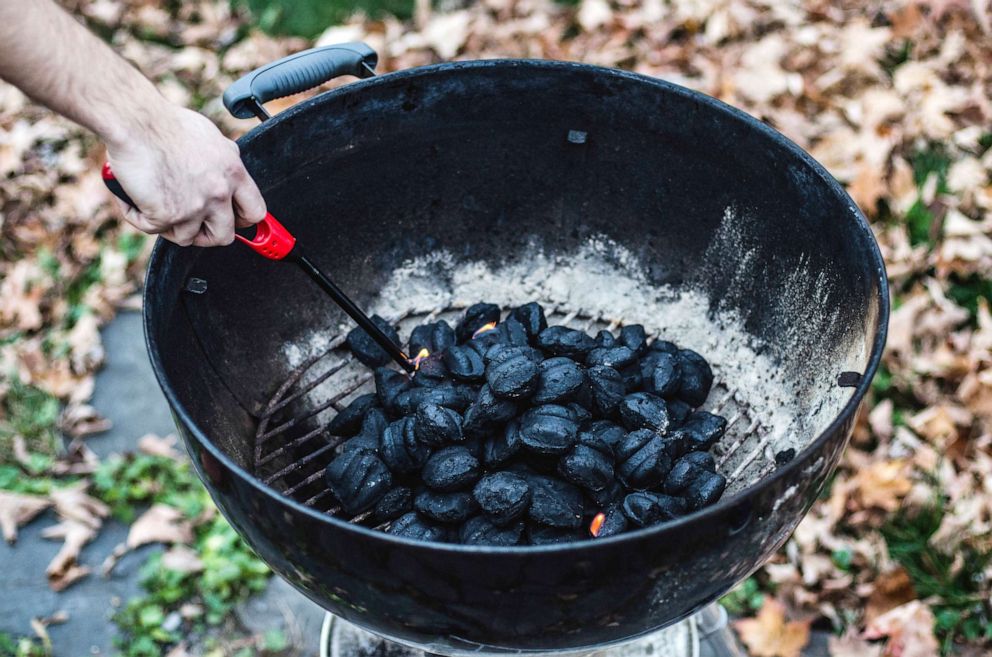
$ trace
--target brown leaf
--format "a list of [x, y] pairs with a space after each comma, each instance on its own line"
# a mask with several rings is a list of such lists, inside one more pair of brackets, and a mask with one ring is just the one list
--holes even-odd
[[891, 512], [899, 508], [901, 499], [912, 489], [912, 482], [908, 476], [908, 466], [904, 461], [898, 460], [876, 462], [856, 473], [850, 482], [850, 490], [851, 496], [862, 509], [877, 508]]
[[98, 528], [71, 518], [67, 518], [60, 523], [47, 528], [42, 532], [42, 536], [46, 538], [63, 540], [63, 545], [49, 564], [46, 570], [50, 588], [56, 591], [61, 591], [79, 579], [89, 574], [90, 568], [78, 564], [78, 560], [83, 547], [96, 536]]
[[162, 555], [162, 566], [167, 569], [183, 573], [191, 573], [203, 571], [203, 563], [195, 551], [183, 545], [178, 544], [173, 546]]
[[939, 653], [939, 644], [933, 633], [934, 617], [929, 607], [921, 601], [915, 600], [890, 610], [870, 623], [863, 634], [866, 639], [888, 638], [882, 657], [937, 657]]
[[50, 496], [56, 511], [62, 519], [71, 520], [96, 530], [102, 526], [103, 519], [109, 514], [109, 508], [102, 502], [86, 494], [89, 483], [84, 480], [72, 486], [53, 490]]
[[7, 543], [12, 544], [17, 540], [17, 528], [31, 520], [51, 505], [51, 501], [47, 497], [17, 493], [0, 490], [0, 529]]
[[767, 596], [756, 617], [734, 621], [733, 625], [753, 657], [799, 657], [803, 648], [809, 639], [810, 620], [800, 621], [785, 621], [785, 607], [773, 598]]
[[149, 543], [191, 543], [193, 539], [192, 524], [181, 512], [174, 508], [163, 504], [155, 504], [144, 513], [131, 525], [126, 542], [127, 549], [133, 549]]
[[163, 437], [154, 434], [147, 434], [138, 439], [138, 448], [141, 452], [149, 455], [170, 458], [176, 460], [181, 460], [181, 454], [174, 448], [177, 442], [177, 438], [173, 433]]
[[65, 408], [60, 416], [59, 427], [62, 431], [73, 437], [80, 437], [104, 432], [110, 429], [112, 425], [111, 421], [98, 413], [94, 407], [88, 404], [70, 403]]
[[917, 595], [908, 573], [901, 567], [897, 567], [887, 572], [882, 573], [874, 579], [874, 589], [868, 599], [865, 612], [865, 621], [869, 624], [883, 614], [901, 605], [916, 599]]
[[858, 637], [855, 633], [849, 631], [840, 637], [834, 636], [829, 637], [828, 642], [828, 650], [830, 657], [880, 657], [882, 649], [881, 645], [872, 644], [862, 638]]

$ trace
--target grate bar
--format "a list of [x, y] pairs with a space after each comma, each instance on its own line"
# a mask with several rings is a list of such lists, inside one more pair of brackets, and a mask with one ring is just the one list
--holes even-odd
[[273, 483], [276, 480], [295, 470], [299, 469], [319, 456], [334, 448], [337, 445], [328, 444], [324, 446], [283, 468], [274, 474], [264, 479], [264, 483], [268, 485]]
[[317, 415], [335, 404], [342, 399], [353, 393], [372, 379], [372, 375], [366, 374], [356, 380], [356, 382], [341, 392], [333, 396], [313, 409], [302, 415], [296, 416], [279, 426], [262, 435], [259, 439], [263, 443], [276, 435], [292, 428], [301, 421]]

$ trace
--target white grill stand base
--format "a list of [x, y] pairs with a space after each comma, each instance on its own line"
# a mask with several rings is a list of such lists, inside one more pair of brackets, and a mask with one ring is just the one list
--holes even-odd
[[[617, 647], [584, 653], [582, 657], [746, 657], [729, 626], [726, 611], [718, 603], [713, 603], [688, 619], [630, 643]], [[320, 642], [320, 657], [430, 657], [431, 653], [396, 643], [380, 637], [327, 613], [322, 628]], [[539, 653], [525, 653], [530, 657], [539, 657]]]

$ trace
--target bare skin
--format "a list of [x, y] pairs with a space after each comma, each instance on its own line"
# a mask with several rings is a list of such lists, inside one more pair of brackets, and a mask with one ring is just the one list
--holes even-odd
[[266, 207], [261, 194], [241, 162], [237, 145], [226, 137], [204, 116], [166, 101], [150, 81], [51, 0], [0, 0], [0, 78], [14, 85], [36, 101], [95, 132], [107, 146], [108, 159], [120, 183], [141, 211], [136, 211], [119, 202], [126, 220], [144, 233], [158, 234], [180, 245], [214, 246], [232, 243], [235, 225], [248, 226], [264, 219]]

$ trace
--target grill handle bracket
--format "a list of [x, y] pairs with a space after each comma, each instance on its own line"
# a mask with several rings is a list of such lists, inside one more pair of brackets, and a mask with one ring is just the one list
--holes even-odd
[[295, 53], [258, 68], [241, 77], [226, 89], [223, 95], [223, 102], [228, 111], [237, 118], [249, 118], [255, 116], [264, 121], [271, 117], [264, 107], [266, 102], [308, 90], [342, 75], [350, 75], [361, 78], [374, 77], [378, 54], [366, 43], [352, 42], [310, 49]]

